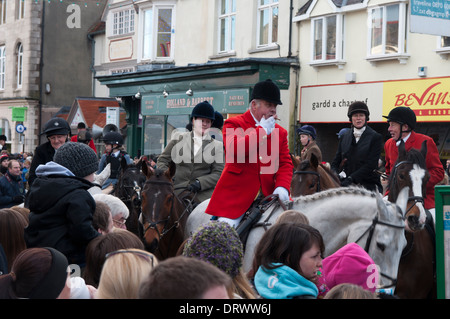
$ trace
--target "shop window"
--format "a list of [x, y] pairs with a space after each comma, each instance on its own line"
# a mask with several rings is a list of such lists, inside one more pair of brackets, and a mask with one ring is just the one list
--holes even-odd
[[236, 15], [236, 0], [219, 0], [219, 14], [218, 18], [219, 28], [219, 45], [218, 53], [224, 53], [234, 51], [235, 47]]
[[258, 26], [257, 47], [276, 45], [278, 38], [278, 17], [279, 15], [278, 0], [258, 0], [257, 20]]
[[155, 5], [149, 8], [141, 8], [140, 14], [143, 18], [140, 22], [141, 37], [140, 42], [141, 49], [140, 50], [140, 58], [143, 60], [169, 60], [173, 59], [173, 50], [174, 18], [174, 6], [161, 6]]
[[333, 15], [331, 16], [323, 17], [312, 20], [312, 35], [311, 37], [313, 42], [312, 49], [312, 60], [310, 64], [315, 66], [316, 65], [324, 64], [329, 65], [331, 61], [334, 64], [342, 64], [343, 56], [343, 22], [344, 18], [343, 15]]
[[[383, 6], [379, 6], [369, 9], [369, 36], [368, 59], [371, 60], [397, 58], [402, 55], [406, 54], [406, 20], [407, 16], [405, 3]], [[403, 56], [400, 62], [405, 62], [402, 60], [408, 57]]]

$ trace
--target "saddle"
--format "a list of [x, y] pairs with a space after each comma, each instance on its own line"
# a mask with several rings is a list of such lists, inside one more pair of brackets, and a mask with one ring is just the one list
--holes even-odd
[[272, 214], [278, 206], [281, 206], [284, 210], [288, 209], [283, 202], [279, 200], [278, 195], [270, 195], [265, 197], [260, 196], [253, 202], [251, 206], [248, 210], [244, 215], [236, 229], [245, 250], [245, 248], [247, 239], [251, 229], [258, 226], [269, 226], [271, 225], [267, 222], [271, 216], [271, 214], [267, 217], [265, 222], [258, 223], [262, 216], [265, 211], [272, 205], [276, 205], [272, 211]]

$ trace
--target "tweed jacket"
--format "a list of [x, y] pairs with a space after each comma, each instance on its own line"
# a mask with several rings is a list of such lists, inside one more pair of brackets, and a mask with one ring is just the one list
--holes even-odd
[[214, 188], [221, 175], [224, 165], [224, 156], [223, 143], [212, 138], [208, 134], [202, 141], [202, 148], [194, 155], [194, 132], [184, 132], [171, 140], [157, 160], [157, 168], [164, 170], [168, 169], [171, 159], [176, 165], [176, 171], [174, 177], [174, 183], [175, 193], [179, 194], [190, 184], [197, 179], [200, 183], [201, 189], [196, 198], [201, 202], [211, 197]]

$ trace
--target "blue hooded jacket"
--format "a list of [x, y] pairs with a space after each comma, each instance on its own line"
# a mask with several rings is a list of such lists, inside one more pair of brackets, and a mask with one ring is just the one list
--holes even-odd
[[255, 287], [262, 298], [271, 299], [292, 299], [298, 297], [302, 297], [317, 298], [318, 294], [318, 289], [316, 285], [302, 276], [290, 267], [278, 263], [273, 264], [280, 267], [269, 270], [263, 267], [259, 267], [254, 279]]

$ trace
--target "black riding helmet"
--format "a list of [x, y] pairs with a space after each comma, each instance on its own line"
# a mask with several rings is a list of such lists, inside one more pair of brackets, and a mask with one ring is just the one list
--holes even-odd
[[194, 118], [204, 118], [209, 119], [212, 121], [216, 120], [215, 119], [215, 111], [212, 105], [207, 101], [205, 101], [198, 103], [193, 109], [191, 115], [191, 119]]
[[280, 99], [280, 90], [276, 84], [272, 81], [272, 80], [268, 79], [267, 80], [256, 83], [253, 89], [251, 97], [251, 100], [255, 99], [259, 99], [267, 101], [278, 105], [282, 105], [282, 103]]
[[124, 142], [122, 135], [118, 132], [109, 132], [104, 135], [103, 140], [104, 143], [107, 144], [122, 146]]
[[388, 120], [386, 121], [390, 122], [392, 121], [401, 124], [401, 125], [406, 124], [409, 126], [410, 130], [414, 129], [416, 125], [416, 116], [414, 112], [411, 108], [407, 107], [396, 107], [390, 111], [388, 116], [382, 116]]
[[359, 101], [354, 101], [349, 107], [348, 112], [347, 114], [350, 121], [353, 114], [358, 113], [364, 113], [366, 116], [366, 122], [369, 121], [369, 117], [370, 113], [367, 105], [363, 102]]

